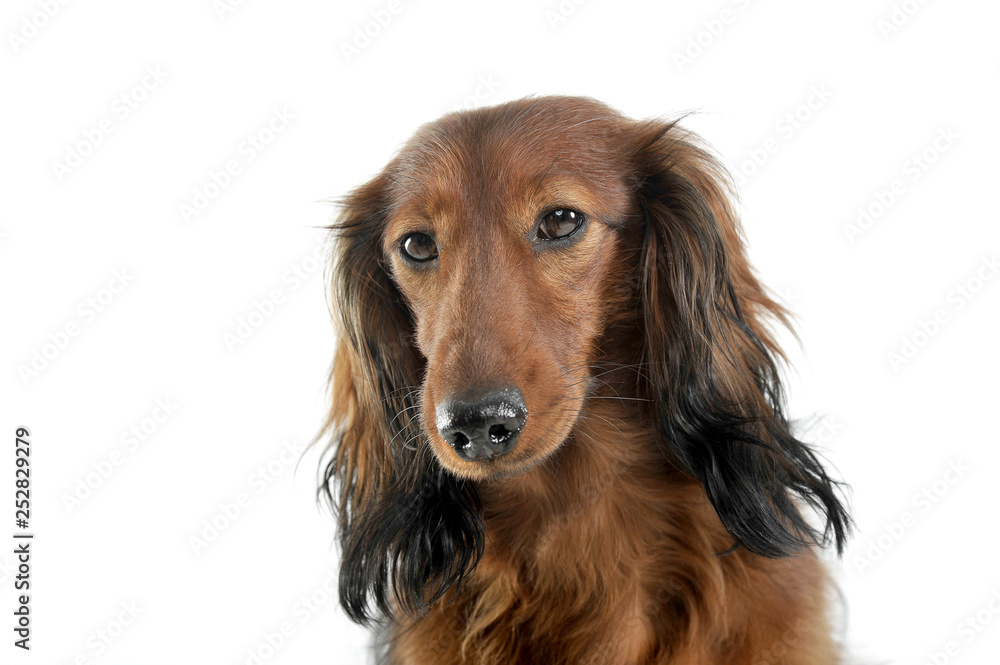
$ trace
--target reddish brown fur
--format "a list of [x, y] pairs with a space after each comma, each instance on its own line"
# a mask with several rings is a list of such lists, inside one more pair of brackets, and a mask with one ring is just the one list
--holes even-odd
[[[785, 313], [765, 293], [746, 260], [740, 230], [727, 195], [724, 175], [691, 135], [658, 122], [636, 123], [588, 99], [547, 98], [449, 116], [422, 129], [382, 174], [348, 200], [348, 214], [360, 219], [384, 213], [380, 262], [406, 300], [400, 311], [361, 311], [339, 302], [360, 328], [405, 326], [411, 314], [417, 358], [397, 370], [421, 387], [419, 423], [433, 456], [447, 471], [477, 484], [488, 530], [485, 556], [466, 581], [422, 615], [406, 615], [390, 633], [391, 662], [401, 665], [499, 664], [826, 664], [838, 661], [826, 622], [826, 574], [811, 549], [789, 558], [769, 559], [736, 548], [699, 482], [679, 470], [662, 448], [642, 363], [687, 361], [644, 354], [635, 270], [651, 241], [642, 239], [632, 156], [645, 150], [661, 151], [670, 167], [694, 183], [708, 202], [726, 250], [726, 263], [744, 319], [770, 353], [779, 352], [764, 323], [767, 316], [785, 322]], [[375, 361], [342, 342], [334, 365], [332, 427], [351, 430], [336, 449], [337, 465], [352, 480], [341, 487], [340, 501], [364, 506], [376, 485], [397, 482], [388, 437], [382, 430], [379, 385], [362, 377]], [[466, 386], [513, 383], [521, 389], [530, 416], [513, 452], [494, 461], [461, 460], [437, 432], [433, 415], [440, 399]], [[711, 368], [727, 398], [749, 410], [770, 408], [746, 368], [762, 351], [720, 322], [711, 334]], [[534, 251], [527, 239], [540, 212], [556, 204], [582, 210], [592, 219], [583, 237], [566, 250]], [[397, 250], [399, 239], [414, 231], [434, 231], [441, 250], [437, 269], [417, 271], [404, 265]], [[678, 329], [675, 320], [658, 321], [665, 337]], [[698, 308], [694, 296], [677, 310]], [[705, 285], [691, 284], [691, 293], [705, 293]], [[686, 255], [706, 261], [695, 246]]]

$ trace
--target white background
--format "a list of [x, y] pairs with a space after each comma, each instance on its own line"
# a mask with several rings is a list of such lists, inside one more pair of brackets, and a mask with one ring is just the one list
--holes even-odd
[[[995, 200], [998, 123], [997, 3], [892, 1], [647, 3], [617, 1], [469, 3], [429, 0], [351, 3], [245, 1], [228, 12], [222, 2], [41, 2], [5, 1], [2, 15], [0, 269], [3, 523], [0, 663], [246, 663], [254, 651], [268, 663], [363, 663], [367, 634], [347, 621], [323, 586], [336, 565], [332, 526], [313, 504], [315, 456], [307, 456], [296, 471], [283, 447], [303, 448], [320, 428], [333, 346], [321, 267], [323, 231], [334, 209], [327, 203], [375, 174], [418, 125], [458, 106], [492, 104], [533, 93], [592, 95], [637, 118], [697, 111], [685, 124], [703, 134], [737, 175], [752, 256], [764, 279], [798, 314], [802, 352], [789, 337], [791, 413], [812, 423], [809, 434], [849, 485], [858, 530], [844, 559], [833, 563], [847, 606], [845, 641], [855, 662], [993, 664], [1000, 646], [1000, 574], [997, 564], [997, 338], [1000, 286], [994, 263], [1000, 248]], [[13, 643], [13, 443], [18, 425], [32, 431], [33, 650], [24, 654]], [[259, 306], [272, 312], [235, 348], [225, 341]], [[213, 195], [203, 211], [184, 219], [197, 191]], [[240, 172], [215, 189], [212, 177], [234, 160]], [[62, 169], [70, 151], [85, 152], [76, 168]], [[856, 227], [860, 209], [871, 209], [872, 221]], [[165, 420], [156, 400], [176, 405]], [[192, 537], [212, 539], [196, 551]], [[247, 495], [237, 517], [231, 504]], [[127, 432], [147, 428], [140, 442]]]

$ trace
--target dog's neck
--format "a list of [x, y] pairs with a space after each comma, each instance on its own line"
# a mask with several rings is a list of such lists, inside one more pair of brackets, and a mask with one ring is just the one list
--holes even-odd
[[[732, 544], [699, 486], [675, 469], [657, 447], [648, 418], [638, 402], [611, 399], [615, 389], [598, 390], [585, 409], [570, 436], [551, 457], [527, 473], [481, 487], [487, 530], [487, 551], [475, 578], [489, 587], [518, 587], [522, 596], [550, 604], [555, 597], [563, 601], [545, 610], [567, 624], [603, 617], [608, 633], [616, 636], [615, 649], [635, 652], [621, 662], [630, 662], [651, 649], [653, 637], [667, 634], [660, 624], [678, 586], [690, 586], [701, 572], [677, 569], [665, 576], [670, 560], [709, 560]], [[687, 540], [683, 528], [716, 523], [717, 528]]]
[[[813, 596], [822, 589], [821, 573], [812, 557], [779, 561], [765, 560], [741, 550], [724, 555], [733, 545], [700, 484], [677, 470], [659, 448], [643, 403], [617, 399], [590, 399], [570, 438], [550, 457], [524, 475], [479, 485], [487, 529], [486, 549], [482, 561], [460, 587], [424, 617], [403, 627], [395, 638], [399, 662], [582, 663], [601, 665], [652, 662], [721, 662], [733, 639], [747, 640], [748, 653], [754, 654], [781, 639], [801, 612], [821, 606]], [[613, 394], [625, 386], [606, 386], [593, 392], [594, 398]], [[822, 640], [822, 620], [813, 616], [817, 631], [810, 639]], [[753, 635], [747, 632], [751, 616], [759, 617]], [[800, 580], [784, 590], [782, 580]], [[426, 652], [427, 643], [437, 645], [431, 654]]]
[[[707, 594], [719, 598], [723, 594], [719, 571], [689, 569], [683, 562], [707, 562], [705, 569], [715, 566], [713, 555], [731, 545], [723, 529], [705, 531], [704, 524], [713, 524], [714, 514], [699, 486], [675, 470], [656, 447], [649, 424], [637, 402], [595, 398], [588, 403], [568, 440], [548, 459], [523, 475], [479, 486], [487, 527], [486, 554], [460, 589], [426, 619], [409, 627], [399, 638], [404, 652], [423, 633], [448, 636], [440, 655], [451, 654], [452, 644], [463, 644], [485, 662], [635, 663], [672, 647], [663, 641], [680, 632], [693, 610], [684, 596], [697, 587], [701, 603]], [[531, 655], [509, 653], [511, 630], [520, 636], [515, 643], [530, 645]], [[574, 625], [587, 631], [587, 635], [569, 640], [567, 630]], [[604, 397], [606, 390], [595, 390], [594, 397]]]

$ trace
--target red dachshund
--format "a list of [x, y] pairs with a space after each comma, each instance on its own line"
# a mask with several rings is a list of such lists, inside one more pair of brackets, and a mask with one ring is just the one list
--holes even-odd
[[397, 665], [634, 664], [823, 665], [839, 662], [827, 617], [828, 580], [815, 549], [832, 541], [840, 551], [851, 526], [837, 486], [808, 447], [795, 437], [782, 410], [778, 347], [766, 325], [787, 315], [766, 293], [747, 260], [724, 171], [694, 136], [672, 122], [634, 121], [591, 99], [550, 96], [451, 114], [421, 128], [380, 174], [347, 197], [337, 224], [332, 286], [339, 339], [332, 375], [331, 444], [321, 489], [338, 514], [341, 546], [340, 602], [352, 620], [381, 624], [380, 659]]

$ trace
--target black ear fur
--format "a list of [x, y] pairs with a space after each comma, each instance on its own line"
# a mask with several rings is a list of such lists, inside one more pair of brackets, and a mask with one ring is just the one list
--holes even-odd
[[440, 468], [419, 425], [419, 394], [425, 364], [413, 342], [413, 322], [406, 305], [381, 260], [381, 240], [387, 205], [387, 178], [379, 177], [347, 197], [339, 220], [332, 228], [336, 250], [330, 283], [339, 336], [337, 353], [331, 377], [333, 405], [327, 428], [332, 438], [319, 490], [338, 516], [341, 551], [340, 602], [350, 618], [359, 623], [395, 617], [401, 612], [420, 612], [460, 582], [483, 555], [485, 532], [478, 495], [473, 487]]
[[[768, 317], [787, 323], [784, 311], [766, 295], [745, 259], [740, 229], [729, 199], [727, 174], [693, 136], [673, 124], [649, 123], [641, 126], [636, 152], [637, 183], [644, 232], [640, 274], [650, 397], [655, 403], [662, 444], [680, 467], [702, 482], [722, 522], [739, 544], [760, 555], [775, 557], [789, 555], [806, 546], [833, 542], [841, 552], [850, 529], [850, 518], [839, 497], [838, 483], [830, 478], [814, 451], [794, 436], [782, 409], [783, 395], [777, 362], [780, 352], [764, 325]], [[800, 511], [800, 501], [813, 508], [824, 519], [822, 528], [813, 527]]]
[[368, 623], [377, 617], [371, 612], [371, 604], [383, 618], [396, 619], [400, 613], [420, 613], [460, 583], [482, 556], [485, 543], [479, 496], [471, 486], [457, 479], [439, 466], [428, 453], [413, 461], [417, 487], [402, 485], [388, 488], [379, 494], [374, 502], [352, 517], [349, 531], [341, 534], [342, 560], [339, 578], [341, 604], [351, 619], [359, 623]]

